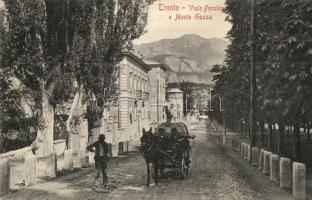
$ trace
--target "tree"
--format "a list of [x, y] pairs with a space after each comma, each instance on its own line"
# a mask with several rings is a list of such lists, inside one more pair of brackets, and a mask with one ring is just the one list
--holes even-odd
[[[104, 95], [103, 88], [111, 87], [115, 89], [115, 75], [117, 71], [115, 65], [120, 58], [121, 51], [132, 46], [132, 40], [139, 37], [143, 33], [147, 18], [147, 6], [154, 1], [146, 0], [124, 1], [107, 0], [94, 0], [90, 1], [82, 0], [36, 0], [32, 1], [20, 0], [4, 1], [8, 12], [8, 28], [5, 39], [6, 44], [1, 56], [5, 57], [4, 68], [9, 71], [11, 75], [17, 77], [34, 95], [33, 99], [40, 107], [40, 125], [38, 129], [37, 139], [42, 142], [38, 154], [44, 156], [53, 152], [54, 112], [55, 106], [73, 98], [73, 103], [68, 122], [68, 128], [70, 132], [79, 126], [79, 122], [85, 117], [88, 96]], [[101, 119], [103, 109], [98, 109], [95, 115], [89, 114], [89, 116], [96, 116]], [[97, 119], [90, 118], [91, 127]]]
[[122, 51], [132, 48], [132, 41], [140, 36], [144, 31], [146, 25], [147, 15], [147, 7], [152, 1], [141, 0], [129, 1], [120, 1], [111, 0], [107, 1], [88, 2], [80, 1], [71, 9], [74, 20], [73, 24], [77, 27], [73, 32], [71, 52], [71, 61], [75, 67], [76, 92], [67, 124], [68, 133], [78, 133], [80, 124], [83, 118], [88, 118], [89, 125], [89, 129], [100, 126], [102, 121], [103, 107], [96, 107], [85, 100], [100, 96], [106, 101], [110, 101], [115, 98], [116, 90], [116, 74], [118, 74], [118, 69], [116, 65], [120, 60]]
[[[284, 0], [271, 1], [267, 0], [260, 0], [257, 6], [257, 25], [255, 41], [256, 45], [257, 59], [256, 65], [258, 74], [257, 79], [257, 117], [260, 123], [261, 136], [264, 131], [264, 123], [269, 123], [268, 147], [272, 147], [272, 125], [279, 124], [279, 132], [278, 149], [281, 155], [284, 148], [283, 143], [284, 131], [284, 127], [294, 127], [294, 158], [300, 158], [300, 145], [301, 138], [300, 129], [301, 125], [311, 121], [311, 115], [312, 71], [311, 66], [312, 42], [310, 37], [311, 33], [311, 27], [312, 2], [303, 0], [298, 1]], [[245, 66], [249, 56], [247, 41], [249, 30], [248, 26], [250, 9], [248, 1], [235, 1], [235, 2], [228, 0], [226, 3], [225, 13], [228, 14], [227, 20], [233, 24], [232, 28], [227, 35], [231, 42], [227, 50], [225, 65], [215, 65], [212, 70], [215, 74], [214, 78], [216, 81], [215, 89], [230, 101], [224, 101], [225, 109], [230, 110], [233, 114], [228, 114], [232, 120], [246, 118], [246, 112], [249, 109], [245, 102], [248, 97], [246, 89], [247, 82], [245, 77], [249, 72]]]
[[52, 19], [50, 11], [57, 1], [50, 1], [36, 0], [32, 1], [20, 0], [15, 0], [11, 1], [6, 1], [5, 4], [8, 11], [8, 15], [7, 45], [5, 51], [8, 58], [5, 67], [10, 70], [12, 75], [16, 77], [28, 88], [33, 91], [35, 101], [39, 106], [41, 110], [37, 135], [38, 140], [43, 143], [39, 147], [38, 156], [44, 156], [53, 152], [54, 115], [54, 108], [56, 104], [61, 98], [55, 95], [59, 92], [64, 92], [69, 85], [64, 83], [64, 79], [60, 78], [66, 70], [70, 71], [65, 63], [64, 47], [62, 44], [64, 34], [60, 34], [56, 37], [56, 32], [61, 33], [62, 28], [56, 26], [56, 22], [61, 21], [61, 19]]

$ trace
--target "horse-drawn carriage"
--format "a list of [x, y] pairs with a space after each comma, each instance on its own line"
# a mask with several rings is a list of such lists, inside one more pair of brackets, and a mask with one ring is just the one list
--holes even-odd
[[163, 123], [158, 126], [155, 130], [154, 135], [151, 130], [147, 132], [143, 131], [143, 135], [141, 139], [141, 152], [142, 152], [147, 164], [147, 172], [148, 176], [147, 185], [149, 185], [149, 179], [151, 164], [154, 164], [155, 183], [158, 184], [158, 170], [160, 170], [161, 174], [164, 175], [164, 169], [168, 168], [175, 169], [179, 170], [182, 178], [185, 178], [188, 174], [190, 166], [190, 152], [191, 148], [190, 139], [192, 139], [196, 136], [190, 136], [187, 127], [184, 123], [180, 122], [178, 123]]
[[190, 141], [194, 136], [190, 136], [187, 127], [184, 123], [180, 122], [178, 123], [163, 123], [158, 126], [155, 132], [159, 134], [159, 135], [165, 143], [165, 148], [164, 150], [167, 155], [168, 156], [164, 156], [162, 163], [163, 168], [172, 168], [179, 169], [183, 178], [187, 177], [189, 170], [191, 161], [190, 160], [190, 152], [191, 148]]

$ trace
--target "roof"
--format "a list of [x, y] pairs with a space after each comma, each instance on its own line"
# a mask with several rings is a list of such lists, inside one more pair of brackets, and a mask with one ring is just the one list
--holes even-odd
[[171, 88], [166, 91], [168, 93], [183, 93], [180, 89], [176, 88]]
[[144, 70], [149, 71], [152, 69], [152, 68], [141, 59], [132, 53], [130, 52], [123, 52], [122, 55], [123, 56], [130, 58], [131, 60], [141, 66]]
[[168, 69], [165, 64], [152, 60], [144, 60], [144, 62], [148, 64], [151, 68], [160, 68], [164, 71], [168, 71]]
[[167, 136], [171, 136], [172, 133], [171, 132], [173, 128], [176, 128], [178, 136], [189, 136], [189, 132], [187, 127], [183, 122], [180, 122], [176, 123], [163, 123], [159, 125], [156, 129], [157, 133], [158, 132], [160, 128], [164, 129], [164, 134]]

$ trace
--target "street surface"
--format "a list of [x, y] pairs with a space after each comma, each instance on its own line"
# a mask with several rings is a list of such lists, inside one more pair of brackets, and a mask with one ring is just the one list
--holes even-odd
[[195, 127], [189, 134], [196, 136], [191, 154], [191, 167], [189, 178], [185, 180], [179, 179], [179, 174], [175, 171], [167, 171], [168, 178], [161, 181], [159, 186], [152, 185], [149, 189], [145, 187], [146, 177], [146, 166], [143, 158], [138, 151], [134, 151], [121, 157], [112, 159], [109, 165], [109, 181], [113, 189], [107, 193], [101, 193], [92, 191], [94, 171], [93, 167], [82, 169], [50, 181], [38, 184], [21, 190], [3, 197], [4, 200], [14, 199], [29, 200], [40, 200], [47, 199], [51, 200], [70, 199], [76, 200], [115, 199], [150, 199], [187, 200], [194, 199], [203, 200], [207, 199], [212, 200], [243, 200], [247, 199], [266, 200], [293, 199], [290, 191], [286, 191], [279, 189], [278, 185], [270, 182], [268, 177], [266, 177], [253, 168], [245, 161], [239, 158], [238, 154], [234, 153], [231, 149], [229, 145], [222, 145], [218, 136], [214, 135], [212, 129], [206, 126], [205, 121]]

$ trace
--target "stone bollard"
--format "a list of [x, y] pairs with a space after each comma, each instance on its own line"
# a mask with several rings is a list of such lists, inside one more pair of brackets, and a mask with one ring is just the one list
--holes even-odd
[[266, 150], [261, 149], [260, 151], [258, 165], [258, 170], [262, 172], [263, 172], [264, 160], [264, 151]]
[[251, 154], [252, 156], [251, 152], [252, 154], [251, 149], [251, 145], [249, 144], [247, 144], [247, 158], [248, 162], [252, 163], [251, 162], [251, 159], [252, 157]]
[[244, 144], [244, 159], [247, 160], [248, 160], [248, 144]]
[[264, 151], [264, 159], [263, 170], [263, 174], [266, 175], [270, 175], [270, 158], [271, 152], [267, 151]]
[[292, 178], [291, 175], [291, 163], [290, 159], [282, 157], [280, 159], [280, 188], [287, 189], [291, 189]]
[[271, 154], [270, 159], [270, 180], [277, 183], [279, 182], [279, 156], [274, 154]]
[[247, 160], [248, 160], [248, 144], [244, 144], [244, 159]]
[[69, 148], [68, 150], [65, 150], [64, 155], [64, 170], [72, 170], [73, 168], [73, 161], [72, 152]]
[[255, 147], [252, 147], [252, 165], [253, 167], [257, 167], [259, 163], [259, 148]]
[[47, 177], [51, 178], [55, 178], [56, 177], [57, 165], [56, 155], [57, 154], [53, 153], [49, 155], [49, 157], [48, 155], [46, 160], [47, 162], [47, 166], [46, 173]]
[[241, 155], [242, 149], [242, 143], [240, 142], [238, 142], [238, 151]]
[[10, 164], [8, 159], [0, 159], [0, 196], [4, 195], [8, 193], [10, 189]]
[[292, 185], [293, 191], [293, 195], [295, 198], [296, 199], [302, 200], [306, 200], [306, 168], [305, 164], [294, 162], [293, 165], [293, 187]]
[[241, 149], [240, 154], [241, 158], [244, 158], [245, 153], [244, 149], [245, 151], [245, 147], [244, 143], [241, 143]]
[[32, 185], [37, 183], [37, 159], [35, 155], [31, 154], [25, 156], [25, 186], [27, 186]]
[[16, 190], [20, 188], [23, 184], [25, 180], [25, 160], [24, 156], [18, 156], [10, 158], [10, 163], [9, 161], [10, 167], [9, 166], [10, 171], [10, 190]]
[[89, 154], [89, 161], [90, 165], [95, 164], [95, 160], [94, 159], [95, 154], [96, 153], [92, 152], [87, 153]]
[[244, 160], [245, 154], [245, 143], [242, 143], [242, 157]]

